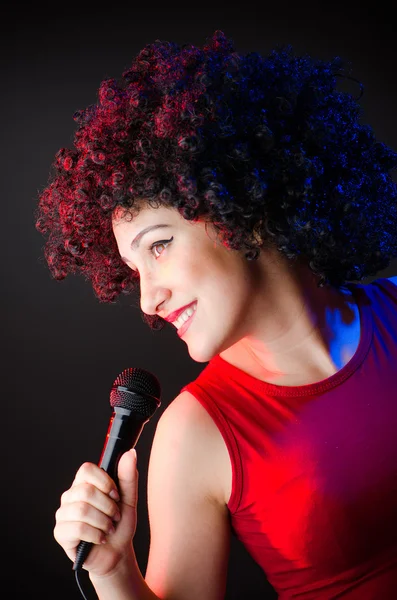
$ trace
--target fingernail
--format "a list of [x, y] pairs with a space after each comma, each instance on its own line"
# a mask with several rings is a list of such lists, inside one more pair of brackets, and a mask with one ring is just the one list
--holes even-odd
[[112, 489], [109, 495], [111, 498], [117, 501], [121, 499], [120, 498], [118, 491], [116, 489]]

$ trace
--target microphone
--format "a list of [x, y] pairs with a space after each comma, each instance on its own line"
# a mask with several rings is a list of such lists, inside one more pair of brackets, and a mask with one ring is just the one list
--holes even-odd
[[[119, 487], [117, 472], [118, 464], [122, 454], [135, 446], [144, 427], [161, 403], [161, 388], [158, 380], [152, 373], [140, 368], [128, 368], [118, 375], [112, 386], [110, 394], [110, 404], [113, 410], [100, 459], [99, 466], [107, 472]], [[81, 541], [78, 546], [76, 557], [73, 567], [74, 571], [80, 570], [92, 547], [92, 542]]]

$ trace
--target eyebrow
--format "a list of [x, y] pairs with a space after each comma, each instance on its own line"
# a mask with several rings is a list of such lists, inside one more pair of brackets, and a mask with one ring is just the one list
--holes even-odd
[[[136, 250], [139, 246], [141, 240], [143, 236], [153, 230], [155, 230], [161, 228], [168, 228], [172, 226], [169, 224], [155, 224], [157, 225], [152, 225], [145, 228], [138, 233], [132, 241], [130, 245], [131, 250]], [[121, 256], [121, 259], [125, 262], [129, 260]]]

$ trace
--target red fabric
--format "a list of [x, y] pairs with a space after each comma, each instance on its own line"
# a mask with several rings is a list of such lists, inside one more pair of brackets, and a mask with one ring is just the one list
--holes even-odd
[[339, 598], [351, 600], [397, 600], [397, 287], [384, 278], [366, 285], [349, 284], [360, 310], [361, 336], [356, 353], [342, 369], [329, 378], [317, 383], [295, 387], [278, 386], [260, 381], [228, 363], [218, 356], [211, 360], [195, 381], [182, 388], [193, 394], [213, 418], [223, 436], [229, 451], [233, 473], [232, 495], [228, 504], [234, 532], [263, 571], [281, 599], [328, 600]]

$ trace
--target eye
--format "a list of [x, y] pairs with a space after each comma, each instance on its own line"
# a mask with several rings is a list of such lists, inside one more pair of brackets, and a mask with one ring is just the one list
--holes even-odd
[[161, 240], [156, 242], [151, 245], [150, 249], [151, 253], [154, 249], [156, 251], [154, 254], [155, 258], [158, 258], [162, 253], [161, 251], [160, 254], [156, 254], [156, 252], [158, 252], [157, 248], [163, 246], [167, 246], [173, 239], [173, 237], [168, 240]]

